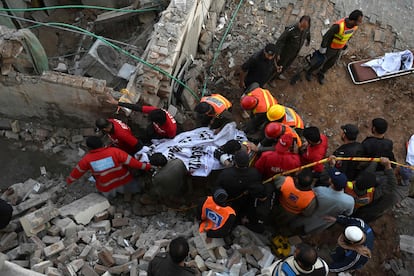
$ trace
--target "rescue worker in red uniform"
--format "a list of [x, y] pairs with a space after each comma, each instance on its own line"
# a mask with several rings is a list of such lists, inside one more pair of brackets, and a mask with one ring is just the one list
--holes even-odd
[[197, 114], [197, 119], [199, 122], [200, 126], [205, 127], [210, 125], [215, 117], [219, 117], [226, 111], [231, 110], [232, 104], [228, 99], [223, 96], [219, 94], [210, 94], [212, 95], [202, 97], [199, 103], [196, 105], [194, 110]]
[[84, 175], [87, 171], [91, 171], [96, 183], [96, 188], [106, 196], [114, 196], [117, 192], [122, 193], [133, 193], [140, 192], [140, 187], [127, 168], [149, 171], [152, 166], [148, 163], [143, 163], [135, 159], [120, 149], [113, 147], [104, 147], [101, 138], [94, 136], [87, 137], [86, 143], [90, 151], [79, 161], [77, 165], [66, 179], [67, 184], [69, 185]]
[[250, 134], [254, 133], [259, 130], [266, 121], [266, 114], [269, 109], [274, 105], [278, 103], [277, 99], [273, 97], [269, 90], [261, 88], [257, 85], [257, 86], [244, 96], [241, 99], [241, 106], [245, 111], [251, 111], [252, 115], [246, 124], [245, 130], [246, 134]]
[[[302, 166], [311, 163], [316, 162], [322, 159], [326, 156], [328, 145], [328, 139], [325, 134], [320, 134], [318, 127], [311, 126], [304, 129], [303, 134], [308, 144], [307, 146], [301, 154]], [[323, 164], [318, 164], [312, 167], [312, 168], [315, 173], [314, 177], [319, 177], [319, 174], [324, 170]]]
[[285, 125], [287, 125], [291, 127], [301, 136], [304, 128], [304, 124], [302, 118], [298, 115], [296, 111], [289, 107], [288, 107], [278, 104], [271, 106], [267, 113], [266, 112], [267, 117], [270, 122], [279, 122]]
[[265, 180], [279, 173], [300, 167], [301, 163], [299, 153], [294, 153], [290, 150], [293, 144], [293, 137], [289, 134], [283, 134], [279, 139], [275, 147], [275, 151], [271, 151], [263, 152], [260, 157], [255, 163], [255, 167], [263, 176]]
[[236, 214], [233, 208], [227, 205], [226, 201], [228, 197], [227, 193], [223, 188], [219, 188], [214, 192], [213, 196], [209, 196], [202, 201], [198, 208], [198, 218], [201, 220], [199, 228], [199, 232], [201, 233], [205, 232], [208, 238], [224, 238], [227, 244], [231, 243], [230, 234], [232, 230], [236, 220]]
[[107, 134], [111, 141], [113, 146], [117, 147], [124, 151], [133, 156], [133, 155], [143, 147], [142, 143], [133, 135], [131, 130], [128, 125], [127, 125], [120, 120], [116, 119], [110, 119], [98, 118], [95, 123], [96, 127], [104, 133]]
[[271, 151], [275, 150], [275, 145], [277, 145], [277, 142], [280, 137], [285, 134], [292, 136], [293, 140], [293, 149], [298, 148], [298, 149], [302, 147], [302, 139], [292, 127], [276, 122], [271, 122], [266, 125], [264, 132], [265, 137], [260, 143], [259, 147], [259, 151], [263, 152], [266, 151]]
[[[325, 79], [325, 74], [336, 62], [340, 55], [341, 51], [346, 49], [348, 41], [358, 28], [358, 25], [362, 24], [363, 17], [363, 13], [359, 10], [354, 10], [347, 18], [343, 18], [334, 23], [328, 31], [324, 34], [319, 51], [323, 55], [325, 55], [325, 61], [322, 67], [317, 74], [319, 83], [324, 85]], [[318, 69], [320, 65], [318, 64], [314, 66], [311, 66], [308, 70], [306, 74], [306, 79], [311, 82], [312, 76], [312, 72]]]

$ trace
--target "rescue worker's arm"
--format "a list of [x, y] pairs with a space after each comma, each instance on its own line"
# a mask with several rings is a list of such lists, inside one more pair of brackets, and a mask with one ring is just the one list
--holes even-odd
[[228, 235], [231, 231], [236, 221], [236, 216], [232, 214], [233, 215], [230, 215], [224, 225], [218, 229], [214, 230], [210, 230], [206, 232], [207, 237], [210, 238], [222, 238]]
[[317, 206], [317, 200], [315, 196], [306, 208], [305, 208], [301, 214], [304, 216], [311, 216], [314, 212]]
[[330, 45], [333, 39], [335, 34], [339, 32], [339, 25], [337, 24], [335, 24], [330, 27], [330, 28], [324, 35], [321, 44], [321, 49], [325, 49], [325, 52], [323, 52], [319, 51], [323, 54], [327, 53], [326, 52], [326, 47], [327, 49]]
[[148, 171], [151, 170], [152, 167], [150, 163], [145, 163], [141, 162], [129, 155], [125, 152], [121, 150], [118, 150], [116, 153], [117, 157], [119, 161], [120, 162], [131, 168]]
[[82, 158], [76, 166], [71, 172], [69, 176], [67, 177], [66, 181], [68, 185], [72, 184], [75, 181], [84, 175], [89, 169], [89, 163], [83, 159]]

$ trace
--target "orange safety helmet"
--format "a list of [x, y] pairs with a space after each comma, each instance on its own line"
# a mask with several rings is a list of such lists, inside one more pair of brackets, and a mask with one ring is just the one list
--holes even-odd
[[285, 133], [286, 128], [283, 124], [276, 122], [272, 122], [268, 124], [267, 124], [265, 128], [265, 135], [266, 137], [271, 139], [275, 139], [279, 137]]
[[249, 95], [245, 96], [241, 99], [241, 107], [245, 110], [250, 110], [255, 108], [258, 104], [258, 99], [252, 96], [247, 96]]

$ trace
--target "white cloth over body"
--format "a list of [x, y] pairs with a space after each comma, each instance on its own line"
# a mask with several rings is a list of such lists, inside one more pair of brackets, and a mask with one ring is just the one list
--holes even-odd
[[406, 161], [409, 165], [413, 166], [414, 164], [414, 135], [412, 135], [408, 143], [407, 152]]
[[403, 70], [411, 69], [413, 64], [413, 53], [408, 50], [403, 51], [391, 53], [386, 53], [382, 58], [374, 59], [363, 64], [360, 66], [370, 67], [376, 72], [377, 76], [383, 76], [383, 75]]
[[222, 169], [223, 167], [218, 160], [214, 158], [214, 151], [228, 141], [234, 139], [241, 141], [247, 141], [247, 139], [244, 132], [237, 129], [236, 127], [236, 123], [232, 122], [225, 125], [221, 131], [215, 135], [213, 130], [209, 129], [208, 127], [204, 127], [181, 133], [172, 139], [152, 140], [153, 144], [149, 147], [144, 147], [134, 156], [144, 162], [148, 162], [148, 157], [154, 153], [159, 152], [166, 156], [168, 160], [179, 158], [183, 161], [191, 175], [196, 176], [208, 176], [212, 170]]

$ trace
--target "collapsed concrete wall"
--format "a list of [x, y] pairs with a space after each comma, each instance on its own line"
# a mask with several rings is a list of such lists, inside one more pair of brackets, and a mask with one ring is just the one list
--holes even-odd
[[[188, 0], [186, 1], [172, 1], [168, 7], [163, 13], [159, 21], [156, 25], [143, 57], [145, 61], [160, 68], [169, 74], [176, 76], [186, 61], [195, 57], [197, 52], [200, 34], [203, 27], [209, 19], [215, 23], [218, 14], [223, 8], [225, 1], [213, 1], [209, 0], [201, 1]], [[170, 104], [173, 88], [173, 83], [171, 78], [164, 74], [147, 66], [140, 64], [136, 74], [130, 81], [127, 87], [131, 93], [128, 97], [130, 102], [136, 102], [141, 99], [148, 104], [158, 106], [164, 103]]]
[[76, 76], [55, 72], [47, 72], [40, 76], [30, 76], [18, 73], [14, 73], [0, 77], [0, 114], [5, 117], [18, 119], [37, 118], [48, 124], [66, 126], [66, 127], [87, 126], [91, 124], [91, 118], [95, 118], [100, 114], [109, 112], [114, 110], [102, 108], [107, 94], [113, 90], [107, 87], [105, 81], [96, 79]]

